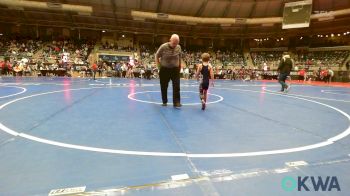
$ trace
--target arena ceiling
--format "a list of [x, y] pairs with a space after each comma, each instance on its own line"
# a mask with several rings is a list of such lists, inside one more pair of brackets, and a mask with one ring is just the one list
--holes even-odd
[[[131, 14], [131, 10], [199, 17], [238, 18], [250, 18], [281, 17], [283, 14], [284, 3], [296, 1], [294, 0], [58, 0], [50, 1], [36, 0], [31, 2], [49, 2], [50, 9], [46, 8], [36, 8], [32, 6], [10, 5], [6, 4], [6, 0], [0, 0], [0, 23], [12, 23], [22, 25], [31, 25], [88, 29], [115, 31], [126, 33], [166, 35], [176, 32], [184, 36], [199, 37], [221, 37], [250, 36], [254, 37], [259, 35], [289, 33], [292, 34], [316, 34], [321, 32], [338, 31], [349, 31], [350, 15], [341, 16], [329, 21], [322, 21], [314, 20], [311, 24], [311, 28], [298, 29], [294, 30], [281, 30], [281, 24], [267, 25], [255, 25], [237, 24], [226, 26], [215, 24], [188, 24], [181, 22], [173, 22], [161, 20], [143, 20], [133, 18]], [[324, 11], [332, 11], [350, 8], [350, 0], [313, 0], [313, 13]], [[61, 9], [64, 4], [88, 6], [92, 8], [92, 13], [79, 13], [75, 11], [64, 11]], [[10, 2], [16, 2], [19, 0], [13, 0]]]

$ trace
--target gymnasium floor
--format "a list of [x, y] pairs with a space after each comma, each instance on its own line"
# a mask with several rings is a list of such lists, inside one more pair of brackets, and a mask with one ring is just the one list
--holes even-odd
[[[275, 82], [215, 81], [215, 87], [210, 88], [209, 103], [205, 111], [200, 110], [197, 81], [191, 80], [181, 80], [182, 109], [175, 109], [170, 105], [162, 108], [158, 80], [124, 79], [101, 78], [95, 81], [85, 78], [25, 78], [1, 77], [0, 83], [0, 196], [47, 195], [53, 190], [75, 187], [85, 187], [85, 192], [78, 195], [253, 195], [349, 195], [350, 187], [350, 86], [335, 86], [293, 84], [289, 94], [279, 93], [280, 86]], [[325, 180], [327, 176], [335, 176], [341, 189], [322, 192], [313, 190], [309, 191], [287, 190], [282, 186], [291, 186], [282, 182], [287, 177], [298, 178], [298, 176], [320, 176]], [[169, 89], [169, 102], [172, 102], [171, 83]], [[311, 181], [307, 181], [308, 187], [312, 188]]]

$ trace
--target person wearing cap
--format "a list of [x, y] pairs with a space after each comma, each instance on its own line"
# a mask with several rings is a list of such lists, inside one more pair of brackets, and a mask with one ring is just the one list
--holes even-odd
[[281, 85], [281, 92], [288, 92], [290, 88], [290, 83], [288, 86], [285, 81], [286, 81], [287, 77], [291, 76], [290, 75], [290, 73], [293, 67], [293, 61], [290, 56], [287, 52], [284, 52], [281, 60], [280, 61], [279, 66], [277, 70], [279, 73], [278, 81]]

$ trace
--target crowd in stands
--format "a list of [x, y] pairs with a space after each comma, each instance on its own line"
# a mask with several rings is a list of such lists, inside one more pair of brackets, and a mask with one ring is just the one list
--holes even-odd
[[155, 55], [157, 48], [155, 46], [145, 45], [140, 45], [140, 58], [141, 58], [140, 60], [145, 64], [151, 64], [155, 63]]
[[343, 51], [316, 51], [312, 52], [298, 51], [294, 59], [296, 64], [311, 66], [329, 66], [333, 67], [337, 66], [341, 66], [349, 55], [350, 53], [350, 52], [346, 50], [341, 50]]
[[222, 52], [219, 50], [215, 52], [216, 58], [216, 59], [221, 61], [224, 66], [241, 66], [245, 65], [245, 61], [242, 52], [228, 51], [226, 51]]
[[[60, 39], [49, 40], [31, 39], [13, 39], [1, 37], [0, 44], [2, 53], [0, 55], [5, 57], [0, 63], [1, 73], [7, 75], [46, 75], [44, 71], [64, 70], [66, 75], [72, 75], [74, 71], [79, 72], [80, 76], [85, 77], [91, 75], [91, 63], [88, 59], [89, 54], [96, 44], [96, 41], [84, 40]], [[276, 75], [275, 70], [282, 55], [282, 51], [256, 52], [250, 53], [254, 66], [248, 67], [242, 52], [225, 50], [225, 51], [215, 50], [217, 51], [208, 51], [211, 55], [211, 63], [214, 68], [215, 78], [226, 79], [254, 80], [259, 78], [264, 79], [273, 79]], [[154, 78], [158, 78], [158, 68], [155, 64], [154, 57], [157, 47], [153, 45], [139, 45], [140, 53], [136, 56], [134, 62], [121, 61], [107, 62], [108, 61], [97, 60], [98, 68], [98, 76], [131, 78], [135, 77]], [[306, 73], [304, 78], [312, 78], [315, 80], [322, 80], [325, 74], [323, 70], [329, 70], [344, 64], [350, 52], [346, 50], [332, 51], [315, 51], [313, 52], [300, 50], [294, 53], [295, 69], [294, 71], [298, 72], [303, 69], [307, 72], [311, 72], [315, 70], [315, 74]], [[183, 49], [182, 59], [185, 66], [180, 71], [182, 76], [187, 79], [192, 79], [196, 70], [196, 65], [200, 64], [200, 57], [203, 51], [199, 49], [193, 50]], [[118, 51], [135, 51], [134, 48], [123, 48], [106, 42], [102, 44], [103, 49], [112, 49]]]
[[9, 56], [16, 58], [28, 57], [32, 57], [35, 52], [41, 47], [43, 41], [39, 40], [30, 39], [22, 38], [9, 38], [3, 37], [0, 41], [1, 53], [0, 55]]
[[282, 56], [283, 51], [271, 51], [267, 52], [251, 52], [250, 54], [254, 65], [260, 69], [264, 69], [264, 66], [269, 66], [270, 68], [275, 67], [276, 67], [278, 63]]
[[89, 54], [93, 48], [93, 46], [96, 44], [92, 41], [84, 40], [53, 40], [52, 42], [48, 42], [48, 43], [44, 45], [42, 53], [39, 57], [39, 58], [43, 59], [43, 62], [54, 61], [58, 61], [61, 63], [65, 63], [82, 64], [86, 63]]
[[1, 52], [0, 50], [0, 55], [7, 58], [0, 62], [0, 67], [2, 74], [8, 74], [12, 72], [12, 71], [16, 71], [22, 73], [22, 70], [26, 74], [32, 70], [29, 65], [33, 56], [36, 52], [43, 45], [41, 40], [32, 39], [24, 37], [6, 37], [2, 36], [0, 42]]
[[135, 48], [131, 46], [120, 46], [116, 43], [111, 42], [111, 43], [107, 41], [101, 44], [103, 45], [100, 48], [100, 50], [111, 50], [115, 51], [130, 52], [136, 52]]
[[[188, 66], [192, 67], [197, 64], [200, 63], [201, 56], [202, 52], [200, 51], [190, 51], [184, 50], [183, 53], [183, 57], [182, 57], [184, 61]], [[216, 59], [214, 58], [216, 57], [212, 58], [212, 59]]]
[[308, 44], [304, 44], [310, 47], [329, 47], [340, 46], [344, 46], [348, 45], [348, 41], [345, 39], [311, 39], [309, 43]]
[[89, 77], [93, 76], [93, 71], [95, 71], [98, 77], [108, 77], [131, 78], [143, 78], [147, 79], [158, 78], [158, 68], [153, 64], [152, 66], [151, 64], [145, 65], [140, 61], [135, 60], [132, 64], [130, 61], [113, 61], [109, 62], [105, 61], [99, 61], [91, 66], [83, 66], [85, 67], [79, 69], [80, 71], [80, 75], [83, 77]]
[[[318, 70], [321, 66], [323, 70], [328, 67], [334, 68], [338, 68], [345, 64], [345, 60], [347, 59], [350, 54], [350, 51], [346, 50], [324, 51], [305, 51], [299, 50], [292, 55], [295, 65], [295, 71], [298, 71], [298, 69], [304, 68], [308, 70]], [[271, 69], [272, 70], [276, 70], [277, 68], [283, 52], [277, 51], [272, 52], [250, 52], [255, 67], [259, 70], [267, 71]]]
[[[221, 64], [224, 66], [244, 66], [245, 64], [244, 58], [242, 53], [238, 52], [231, 51], [227, 51], [223, 52], [219, 50], [211, 52], [212, 58], [211, 63], [214, 64]], [[183, 58], [187, 65], [194, 65], [200, 63], [200, 57], [203, 52], [204, 51], [188, 51], [184, 50], [183, 54]]]
[[23, 40], [18, 38], [14, 39], [6, 38], [2, 38], [0, 44], [5, 52], [0, 55], [4, 57], [0, 64], [1, 74], [6, 75], [38, 75], [42, 74], [41, 70], [53, 71], [54, 70], [68, 70], [76, 64], [86, 64], [88, 56], [95, 43], [87, 40], [71, 40], [67, 39], [45, 40], [36, 39], [36, 40], [31, 39]]

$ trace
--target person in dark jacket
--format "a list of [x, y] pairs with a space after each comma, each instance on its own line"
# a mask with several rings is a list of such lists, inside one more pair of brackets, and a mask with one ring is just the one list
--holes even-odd
[[293, 67], [293, 61], [288, 53], [284, 52], [286, 53], [283, 53], [283, 56], [279, 64], [279, 66], [277, 70], [279, 73], [279, 75], [278, 80], [281, 85], [281, 92], [288, 92], [290, 88], [290, 84], [288, 85], [286, 84], [286, 80], [290, 75], [290, 73]]

